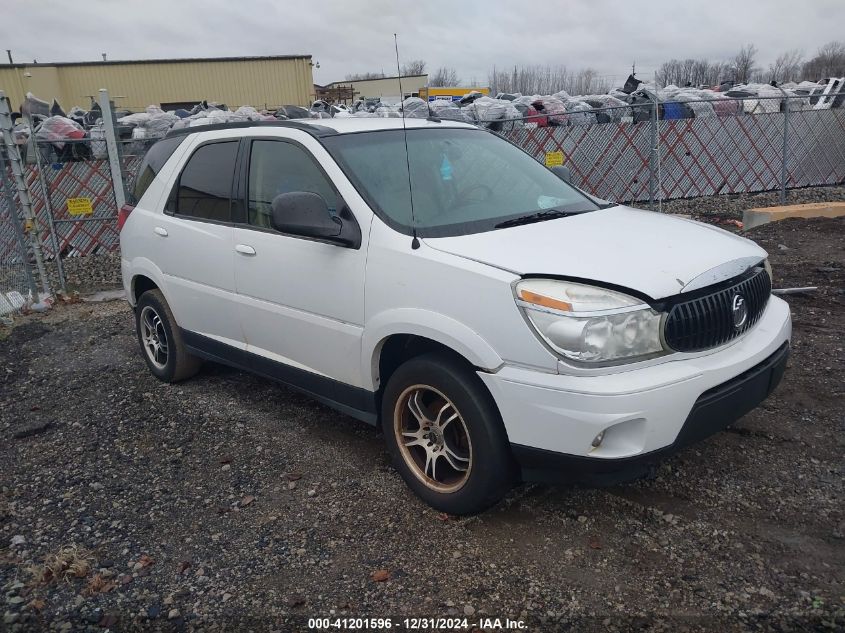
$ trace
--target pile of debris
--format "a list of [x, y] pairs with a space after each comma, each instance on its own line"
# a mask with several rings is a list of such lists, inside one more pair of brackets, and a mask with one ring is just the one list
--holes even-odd
[[[657, 119], [666, 120], [752, 115], [807, 109], [841, 108], [845, 99], [845, 78], [776, 86], [768, 84], [723, 84], [716, 88], [671, 85], [661, 88], [642, 82], [631, 75], [622, 87], [611, 90], [608, 94], [573, 96], [562, 90], [550, 95], [499, 94], [494, 98], [473, 90], [457, 100], [439, 99], [427, 102], [418, 97], [408, 97], [400, 104], [386, 104], [377, 99], [360, 99], [351, 106], [318, 100], [307, 108], [288, 104], [273, 110], [242, 106], [233, 111], [224, 104], [202, 101], [192, 108], [166, 111], [155, 105], [148, 106], [144, 112], [133, 113], [126, 110], [114, 112], [119, 139], [135, 142], [127, 144], [127, 151], [143, 153], [151, 142], [166, 135], [169, 130], [224, 122], [353, 117], [385, 117], [434, 118], [461, 121], [499, 131], [530, 127], [577, 126], [625, 122], [634, 123], [651, 120], [657, 107]], [[55, 100], [50, 104], [29, 93], [21, 109], [13, 134], [16, 143], [26, 147], [33, 132], [43, 161], [49, 162], [107, 157], [101, 108], [95, 102], [88, 112], [76, 106], [66, 113]]]
[[[76, 106], [65, 112], [55, 99], [51, 104], [28, 93], [19, 113], [13, 114], [14, 126], [13, 137], [25, 158], [29, 151], [38, 151], [43, 162], [48, 163], [107, 158], [104, 122], [99, 104], [94, 103], [88, 111]], [[250, 106], [242, 106], [233, 111], [224, 104], [202, 101], [189, 110], [183, 109], [165, 111], [156, 105], [150, 105], [142, 112], [135, 113], [119, 109], [114, 112], [115, 126], [118, 138], [126, 143], [124, 151], [130, 153], [143, 153], [151, 143], [165, 136], [170, 130], [218, 123], [318, 118], [329, 117], [346, 109], [315, 101], [310, 109], [294, 105], [284, 105], [273, 111], [259, 110]], [[32, 150], [31, 138], [36, 142]]]
[[358, 101], [348, 113], [336, 113], [335, 116], [380, 117], [433, 117], [467, 122], [500, 131], [522, 127], [579, 126], [618, 122], [638, 122], [651, 120], [656, 106], [658, 119], [665, 120], [720, 117], [809, 109], [835, 108], [842, 107], [845, 96], [845, 78], [778, 86], [767, 84], [724, 84], [717, 88], [668, 85], [661, 89], [630, 76], [623, 87], [612, 90], [609, 94], [572, 96], [563, 90], [549, 95], [523, 95], [519, 93], [500, 93], [494, 98], [473, 91], [456, 100], [435, 100], [427, 103], [418, 97], [409, 97], [399, 105], [386, 105], [373, 100]]

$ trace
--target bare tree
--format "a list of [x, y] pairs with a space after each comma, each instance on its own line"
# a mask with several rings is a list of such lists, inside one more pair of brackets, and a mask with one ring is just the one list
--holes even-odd
[[826, 44], [820, 48], [815, 56], [804, 64], [802, 73], [804, 79], [814, 81], [833, 76], [838, 77], [845, 75], [845, 42], [838, 41], [834, 41]]
[[588, 95], [606, 92], [609, 87], [606, 81], [599, 77], [596, 71], [589, 68], [587, 68], [580, 71], [573, 76], [567, 88], [565, 88], [568, 93], [575, 95]]
[[690, 80], [693, 86], [714, 86], [718, 84], [722, 78], [724, 64], [719, 62], [711, 62], [706, 59], [695, 60], [693, 65]]
[[454, 87], [460, 85], [460, 80], [455, 69], [448, 67], [439, 67], [434, 73], [429, 76], [429, 85], [435, 87]]
[[753, 43], [742, 47], [732, 60], [732, 70], [734, 74], [734, 80], [738, 83], [746, 83], [751, 81], [757, 69], [756, 62], [757, 48]]
[[826, 77], [839, 77], [845, 75], [845, 41], [832, 41], [819, 48], [815, 56], [804, 63], [802, 51], [795, 49], [783, 52], [765, 69], [757, 65], [758, 50], [754, 44], [745, 45], [729, 61], [711, 62], [706, 59], [671, 59], [661, 64], [657, 73], [657, 81], [660, 86], [674, 85], [715, 86], [726, 80], [731, 80], [738, 83], [777, 81], [779, 83], [804, 80], [817, 81]]
[[682, 60], [672, 59], [662, 64], [658, 70], [657, 79], [660, 86], [674, 85], [683, 86], [690, 84], [694, 86], [716, 86], [731, 73], [729, 64], [722, 62], [711, 62], [706, 59], [692, 59]]
[[803, 53], [797, 49], [793, 49], [779, 55], [774, 62], [770, 64], [767, 74], [768, 81], [776, 81], [777, 83], [800, 81], [803, 68]]
[[401, 70], [401, 76], [417, 76], [426, 74], [425, 73], [427, 63], [421, 59], [416, 60], [412, 60], [402, 65]]
[[606, 92], [609, 88], [607, 81], [603, 79], [593, 69], [585, 69], [575, 73], [571, 73], [566, 66], [536, 65], [516, 66], [511, 70], [499, 70], [491, 71], [488, 76], [488, 82], [494, 92], [521, 93], [525, 95], [544, 94], [552, 94], [563, 90], [571, 94], [592, 94]]
[[680, 60], [673, 59], [666, 62], [663, 62], [657, 72], [657, 82], [664, 87], [671, 84], [676, 85], [683, 82], [683, 78], [681, 77]]
[[683, 86], [692, 83], [692, 77], [696, 63], [694, 59], [689, 58], [681, 62], [681, 71], [684, 78], [683, 82], [679, 85]]

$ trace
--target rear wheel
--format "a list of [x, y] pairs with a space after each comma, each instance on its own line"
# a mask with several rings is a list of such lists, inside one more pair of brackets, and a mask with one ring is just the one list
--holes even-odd
[[170, 383], [176, 382], [189, 378], [197, 373], [201, 365], [200, 359], [188, 353], [177, 324], [169, 307], [161, 291], [156, 289], [148, 291], [142, 294], [136, 307], [136, 330], [142, 354], [151, 372], [160, 380]]
[[417, 357], [400, 366], [389, 380], [385, 389], [382, 406], [382, 424], [389, 452], [399, 473], [416, 494], [434, 508], [454, 514], [467, 514], [481, 511], [498, 501], [511, 487], [514, 471], [506, 435], [496, 406], [483, 384], [471, 369], [447, 355], [437, 353]]

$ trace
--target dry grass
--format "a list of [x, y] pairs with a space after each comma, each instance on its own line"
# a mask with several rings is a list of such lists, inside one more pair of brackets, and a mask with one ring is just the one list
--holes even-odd
[[106, 579], [101, 574], [97, 574], [91, 578], [82, 593], [82, 595], [89, 597], [99, 593], [106, 593], [113, 590], [117, 585], [114, 581]]
[[29, 572], [35, 584], [47, 584], [55, 580], [57, 582], [63, 581], [70, 582], [73, 578], [85, 578], [91, 569], [93, 563], [93, 559], [90, 552], [84, 548], [74, 545], [61, 547], [57, 552], [46, 557], [43, 564], [31, 566]]

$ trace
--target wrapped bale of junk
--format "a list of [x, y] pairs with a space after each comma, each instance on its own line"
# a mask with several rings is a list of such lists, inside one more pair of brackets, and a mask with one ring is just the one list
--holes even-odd
[[[662, 87], [640, 81], [631, 75], [624, 84], [603, 94], [571, 95], [563, 90], [550, 94], [500, 93], [492, 97], [473, 90], [454, 100], [439, 98], [429, 101], [409, 96], [400, 103], [386, 103], [377, 98], [360, 98], [350, 105], [318, 99], [307, 106], [284, 104], [267, 110], [245, 104], [233, 110], [221, 103], [201, 101], [189, 109], [182, 108], [166, 111], [157, 105], [150, 105], [140, 112], [117, 109], [114, 113], [116, 133], [126, 154], [142, 154], [154, 142], [174, 129], [235, 122], [362, 117], [427, 118], [466, 122], [498, 132], [507, 132], [527, 128], [640, 123], [650, 121], [654, 115], [661, 120], [709, 119], [738, 116], [758, 116], [791, 110], [841, 108], [845, 103], [845, 82], [843, 78], [777, 85], [753, 83], [737, 84], [727, 81], [715, 87], [669, 85]], [[50, 102], [28, 93], [18, 112], [13, 114], [14, 126], [12, 137], [24, 154], [34, 161], [33, 145], [37, 144], [39, 158], [45, 162], [56, 162], [107, 158], [106, 133], [99, 104], [93, 102], [88, 110], [76, 105], [65, 111], [55, 99]]]

